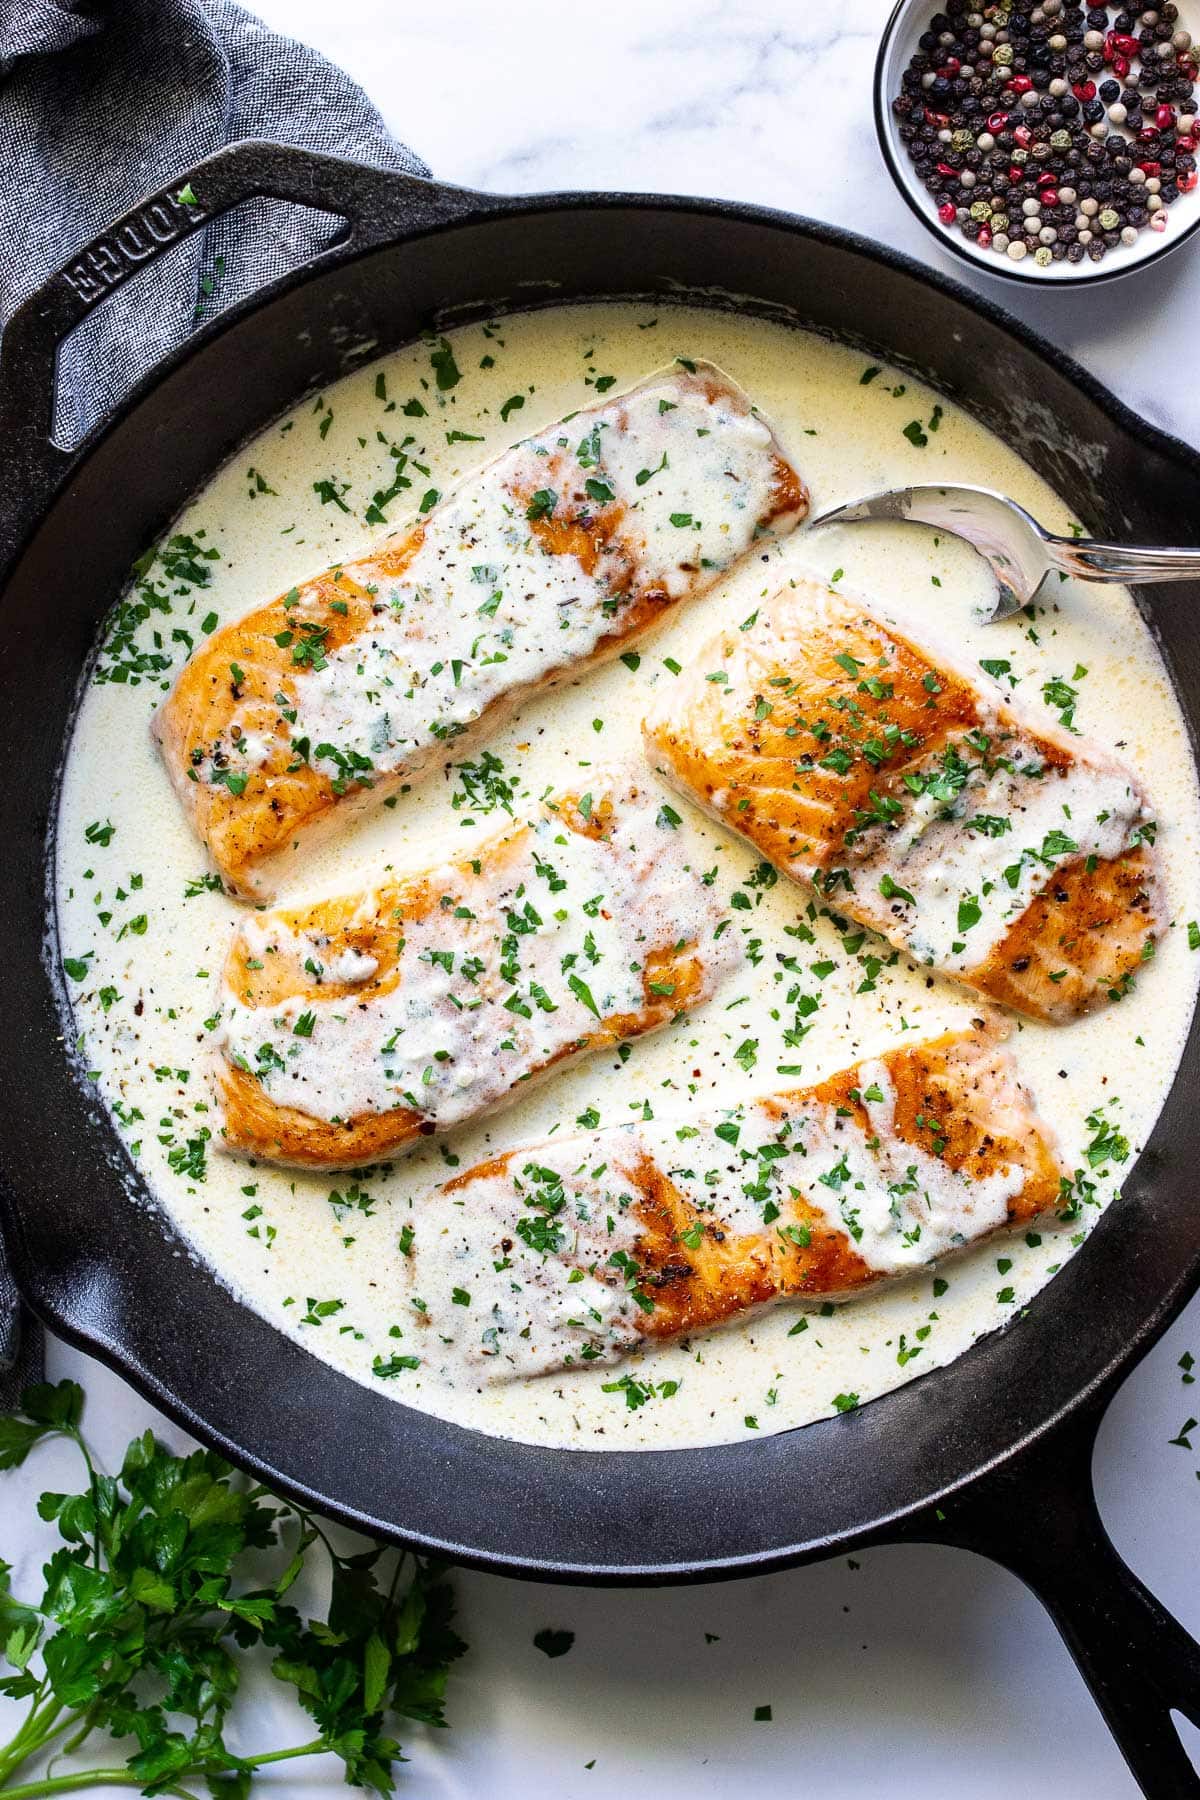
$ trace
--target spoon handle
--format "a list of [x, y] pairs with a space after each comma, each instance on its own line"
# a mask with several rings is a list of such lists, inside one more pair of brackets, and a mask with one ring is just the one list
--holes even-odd
[[1113, 581], [1149, 583], [1200, 578], [1200, 548], [1168, 547], [1135, 547], [1105, 543], [1095, 540], [1047, 536], [1044, 542], [1051, 566], [1085, 581]]

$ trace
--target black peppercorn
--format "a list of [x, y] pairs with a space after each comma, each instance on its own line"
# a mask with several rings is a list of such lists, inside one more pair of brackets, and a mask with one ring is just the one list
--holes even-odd
[[[979, 0], [943, 0], [944, 10], [933, 16], [901, 79], [892, 110], [897, 138], [911, 158], [915, 177], [932, 194], [944, 222], [971, 241], [1032, 250], [1038, 268], [1067, 256], [1082, 260], [1076, 221], [1080, 205], [1094, 200], [1086, 252], [1096, 260], [1147, 224], [1166, 224], [1165, 208], [1195, 181], [1196, 160], [1186, 135], [1177, 150], [1174, 124], [1158, 132], [1156, 114], [1163, 105], [1173, 106], [1185, 132], [1200, 108], [1192, 89], [1195, 53], [1158, 52], [1173, 37], [1176, 10], [1165, 5], [1145, 16], [1138, 7], [1083, 6], [1072, 0], [1057, 0], [1008, 14]], [[1142, 183], [1128, 180], [1139, 163], [1161, 177], [1153, 215]], [[1140, 55], [1112, 45], [1114, 31], [1133, 38]], [[987, 208], [1006, 215], [1009, 225], [997, 231], [987, 223]], [[1082, 41], [1087, 31], [1103, 35], [1106, 47], [1092, 51]], [[1072, 199], [1060, 202], [1055, 189], [1068, 190]], [[1035, 199], [1039, 206], [1030, 216], [1023, 207]], [[988, 129], [985, 149], [975, 141]]]

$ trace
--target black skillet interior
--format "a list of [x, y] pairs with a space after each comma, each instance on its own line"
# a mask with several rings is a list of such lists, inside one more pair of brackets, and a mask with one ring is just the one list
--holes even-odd
[[[1093, 530], [1150, 544], [1200, 533], [1200, 458], [1140, 423], [1071, 363], [962, 289], [836, 230], [741, 205], [583, 194], [503, 201], [264, 146], [242, 145], [191, 172], [195, 210], [158, 196], [56, 278], [9, 325], [0, 377], [0, 552], [9, 562], [4, 595], [0, 899], [9, 922], [8, 1028], [0, 1037], [4, 1214], [19, 1278], [30, 1303], [59, 1332], [112, 1363], [170, 1415], [269, 1481], [354, 1524], [484, 1566], [554, 1580], [665, 1581], [753, 1572], [871, 1539], [926, 1535], [985, 1549], [1030, 1579], [1051, 1605], [1143, 1781], [1192, 1781], [1167, 1711], [1200, 1706], [1200, 1652], [1117, 1561], [1091, 1504], [1088, 1463], [1097, 1417], [1120, 1372], [1165, 1326], [1200, 1278], [1200, 1219], [1192, 1203], [1200, 1118], [1193, 1103], [1200, 1052], [1196, 1029], [1159, 1124], [1119, 1203], [1017, 1326], [863, 1410], [789, 1434], [691, 1452], [575, 1454], [487, 1438], [408, 1409], [333, 1372], [241, 1306], [167, 1234], [150, 1206], [129, 1204], [137, 1174], [67, 1053], [46, 879], [46, 848], [63, 745], [98, 620], [125, 584], [131, 562], [232, 450], [302, 396], [429, 325], [588, 296], [648, 296], [746, 308], [820, 330], [913, 371], [1016, 445]], [[317, 204], [351, 219], [342, 244], [204, 332], [140, 387], [110, 426], [73, 459], [48, 447], [54, 348], [68, 328], [159, 244], [253, 193]], [[1156, 590], [1153, 619], [1194, 731], [1200, 715], [1200, 640], [1191, 625], [1200, 591], [1180, 585]]]

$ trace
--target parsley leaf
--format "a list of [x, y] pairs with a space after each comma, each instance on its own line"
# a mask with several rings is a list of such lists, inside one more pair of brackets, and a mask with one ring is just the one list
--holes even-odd
[[[148, 1433], [130, 1443], [117, 1476], [99, 1469], [80, 1431], [85, 1396], [74, 1383], [27, 1388], [20, 1417], [0, 1419], [0, 1470], [18, 1467], [44, 1438], [72, 1440], [85, 1458], [81, 1491], [41, 1495], [38, 1516], [56, 1527], [62, 1543], [45, 1564], [41, 1598], [25, 1603], [11, 1594], [9, 1565], [0, 1561], [0, 1621], [9, 1673], [0, 1679], [0, 1695], [28, 1703], [26, 1722], [0, 1753], [0, 1786], [47, 1793], [46, 1758], [53, 1755], [54, 1792], [101, 1784], [181, 1796], [203, 1791], [249, 1800], [261, 1771], [278, 1761], [332, 1754], [342, 1761], [347, 1784], [388, 1796], [402, 1751], [391, 1730], [400, 1718], [440, 1727], [449, 1666], [465, 1647], [452, 1629], [453, 1596], [437, 1567], [378, 1545], [342, 1552], [316, 1518], [240, 1476], [213, 1451], [175, 1455]], [[258, 1644], [269, 1650], [271, 1672], [313, 1721], [309, 1733], [288, 1731], [286, 1748], [236, 1752], [225, 1743], [246, 1652]], [[287, 1601], [290, 1588], [315, 1560], [328, 1561], [326, 1615], [309, 1618]], [[108, 1767], [60, 1771], [74, 1745], [100, 1734], [121, 1742]]]

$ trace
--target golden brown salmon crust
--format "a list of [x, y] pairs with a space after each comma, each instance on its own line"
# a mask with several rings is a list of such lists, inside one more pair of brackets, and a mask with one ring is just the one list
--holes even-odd
[[[750, 1306], [776, 1299], [851, 1293], [884, 1279], [858, 1255], [848, 1234], [829, 1225], [826, 1214], [801, 1200], [795, 1202], [802, 1243], [776, 1232], [734, 1237], [691, 1208], [665, 1173], [647, 1162], [637, 1173], [643, 1234], [638, 1259], [656, 1306], [645, 1318], [646, 1335], [659, 1339], [708, 1329]], [[1023, 1189], [1008, 1205], [1008, 1224], [1021, 1224], [1050, 1209], [1058, 1199], [1063, 1172], [1046, 1129], [1015, 1086], [1011, 1058], [990, 1039], [956, 1032], [918, 1046], [899, 1048], [881, 1057], [896, 1092], [892, 1137], [927, 1152], [933, 1140], [931, 1121], [941, 1130], [939, 1159], [948, 1170], [977, 1180], [1013, 1164], [1027, 1171]], [[871, 1135], [875, 1127], [862, 1100], [860, 1069], [855, 1065], [812, 1087], [775, 1096], [773, 1108], [779, 1116], [809, 1103], [824, 1103]], [[704, 1235], [698, 1251], [684, 1249], [679, 1237], [701, 1220]]]
[[[232, 894], [269, 899], [273, 887], [270, 862], [304, 835], [320, 831], [382, 801], [444, 755], [440, 742], [386, 774], [359, 781], [294, 753], [284, 713], [295, 708], [297, 685], [315, 656], [326, 658], [366, 634], [387, 609], [379, 594], [407, 570], [450, 497], [426, 519], [396, 532], [363, 557], [325, 571], [214, 633], [187, 662], [152, 725], [178, 796]], [[599, 506], [559, 449], [539, 464], [542, 484], [563, 488], [554, 517], [529, 521], [546, 556], [574, 558], [589, 576], [603, 555], [625, 567], [612, 589], [625, 600], [612, 630], [599, 639], [591, 655], [569, 665], [573, 673], [624, 650], [681, 601], [656, 586], [636, 587], [637, 545], [623, 506], [615, 500]], [[777, 449], [772, 451], [774, 478], [759, 527], [790, 528], [808, 512], [808, 493], [798, 474]], [[672, 382], [745, 414], [750, 408], [744, 394], [708, 364], [672, 373]], [[488, 706], [475, 729], [455, 740], [456, 754], [496, 729], [533, 689], [559, 677], [558, 668], [541, 681], [513, 688]], [[227, 756], [228, 742], [242, 737], [265, 739], [266, 759], [255, 768]], [[686, 597], [703, 592], [718, 577], [696, 568]], [[572, 433], [585, 429], [590, 411], [573, 414]]]
[[[245, 1007], [270, 1010], [293, 998], [327, 1002], [344, 998], [352, 1007], [366, 1007], [399, 986], [404, 932], [445, 907], [446, 894], [471, 895], [503, 885], [505, 870], [525, 852], [534, 833], [528, 823], [519, 823], [470, 855], [465, 854], [438, 867], [435, 880], [422, 874], [373, 889], [255, 915], [255, 924], [279, 928], [283, 945], [295, 933], [328, 940], [323, 953], [328, 966], [350, 953], [377, 963], [371, 978], [353, 983], [314, 977], [298, 944], [259, 958], [242, 930], [233, 939], [224, 973], [225, 988]], [[255, 1074], [224, 1056], [218, 1062], [217, 1087], [224, 1120], [223, 1143], [229, 1150], [295, 1166], [333, 1169], [360, 1166], [398, 1154], [436, 1130], [424, 1113], [402, 1106], [332, 1122], [272, 1100]], [[608, 1046], [655, 1029], [696, 1004], [707, 992], [706, 958], [693, 941], [647, 951], [642, 968], [643, 1007], [636, 1012], [607, 1015], [548, 1061], [530, 1068], [527, 1079], [537, 1079], [564, 1058]], [[608, 797], [580, 812], [578, 795], [563, 794], [552, 802], [556, 823], [585, 838], [603, 842], [613, 821], [613, 805]]]
[[[795, 1190], [784, 1228], [739, 1234], [713, 1212], [697, 1210], [663, 1167], [643, 1153], [633, 1169], [622, 1169], [623, 1185], [632, 1185], [638, 1234], [635, 1251], [638, 1291], [650, 1303], [630, 1312], [628, 1324], [647, 1339], [662, 1339], [703, 1332], [751, 1309], [785, 1299], [850, 1294], [889, 1278], [860, 1257], [848, 1232], [829, 1223], [828, 1209], [811, 1204]], [[1007, 1225], [1020, 1226], [1056, 1207], [1065, 1175], [1050, 1134], [1017, 1081], [1013, 1061], [993, 1031], [978, 1020], [976, 1029], [893, 1050], [880, 1057], [896, 1095], [889, 1140], [928, 1154], [933, 1146], [944, 1169], [976, 1182], [1007, 1168], [1025, 1172], [1020, 1190], [1007, 1204]], [[827, 1106], [870, 1139], [880, 1129], [862, 1099], [863, 1071], [857, 1064], [814, 1086], [768, 1096], [763, 1105], [781, 1119], [810, 1107]], [[472, 1185], [522, 1163], [530, 1153], [527, 1145], [466, 1171], [445, 1184], [445, 1191], [469, 1199]], [[593, 1271], [613, 1286], [624, 1277], [601, 1267]]]
[[[948, 759], [1001, 761], [1014, 741], [1043, 762], [1046, 782], [1088, 770], [1119, 776], [1139, 804], [1143, 801], [1135, 777], [1099, 746], [1032, 723], [1008, 704], [999, 689], [932, 655], [858, 604], [810, 583], [797, 581], [762, 608], [750, 634], [730, 632], [702, 647], [685, 679], [673, 684], [670, 707], [645, 722], [647, 751], [658, 770], [716, 818], [746, 838], [781, 870], [813, 883], [847, 913], [908, 949], [906, 934], [892, 924], [905, 916], [903, 893], [890, 907], [880, 903], [879, 858], [915, 814], [913, 784]], [[1122, 993], [1152, 952], [1164, 911], [1157, 856], [1145, 840], [1128, 844], [1112, 857], [1089, 855], [1062, 861], [978, 964], [942, 969], [974, 990], [1034, 1018], [1062, 1024]]]

